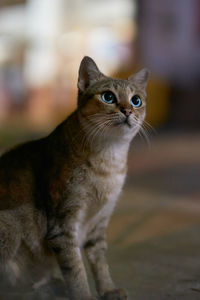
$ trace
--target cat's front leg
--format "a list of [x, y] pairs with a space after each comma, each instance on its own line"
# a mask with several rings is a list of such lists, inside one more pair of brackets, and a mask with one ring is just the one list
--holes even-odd
[[126, 300], [127, 296], [126, 292], [122, 289], [117, 289], [114, 284], [111, 278], [105, 254], [107, 248], [107, 244], [104, 235], [102, 235], [88, 241], [85, 246], [85, 249], [87, 257], [92, 269], [94, 276], [97, 290], [99, 294], [103, 300]]
[[96, 298], [92, 297], [89, 288], [87, 278], [84, 266], [81, 255], [80, 248], [78, 247], [72, 234], [61, 233], [56, 235], [51, 238], [48, 238], [49, 244], [53, 250], [56, 256], [62, 272], [65, 281], [67, 285], [67, 290], [68, 296], [70, 300], [96, 300]]

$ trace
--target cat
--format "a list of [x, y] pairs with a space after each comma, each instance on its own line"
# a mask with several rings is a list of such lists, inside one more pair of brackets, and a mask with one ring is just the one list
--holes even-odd
[[145, 117], [146, 95], [146, 86], [149, 76], [149, 71], [145, 68], [125, 80], [114, 79], [104, 75], [90, 57], [86, 56], [81, 62], [79, 70], [78, 85], [78, 108], [47, 137], [20, 145], [2, 155], [0, 159], [0, 264], [8, 268], [14, 264], [16, 276], [20, 278], [20, 274], [31, 274], [30, 280], [39, 283], [41, 278], [51, 273], [57, 264], [60, 268], [67, 290], [69, 299], [87, 300], [98, 299], [91, 295], [82, 258], [81, 251], [84, 250], [94, 276], [97, 291], [100, 298], [105, 300], [127, 299], [127, 293], [122, 289], [116, 288], [111, 278], [105, 255], [107, 246], [106, 239], [106, 228], [122, 188], [125, 179], [127, 167], [127, 154], [131, 140], [141, 129]]

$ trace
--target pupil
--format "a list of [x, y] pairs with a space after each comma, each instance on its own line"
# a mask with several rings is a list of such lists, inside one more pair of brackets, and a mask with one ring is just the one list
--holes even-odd
[[139, 101], [138, 98], [134, 99], [134, 103], [136, 106], [139, 102]]
[[136, 95], [136, 97], [135, 95], [132, 99], [132, 102], [134, 106], [139, 106], [141, 103], [140, 97]]
[[114, 94], [112, 92], [108, 91], [103, 93], [102, 92], [101, 98], [102, 96], [103, 101], [109, 103], [109, 104], [114, 103], [116, 102], [116, 98]]
[[111, 93], [108, 93], [107, 92], [106, 97], [108, 101], [112, 100], [112, 98], [113, 98]]

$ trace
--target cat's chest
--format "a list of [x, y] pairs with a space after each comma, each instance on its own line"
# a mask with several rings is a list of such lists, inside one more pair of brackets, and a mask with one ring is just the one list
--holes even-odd
[[76, 219], [77, 227], [77, 240], [79, 245], [82, 246], [88, 238], [92, 230], [97, 227], [97, 225], [109, 218], [112, 213], [122, 188], [124, 182], [125, 176], [125, 172], [110, 172], [106, 174], [102, 174], [102, 169], [96, 168], [95, 169], [90, 165], [86, 164], [75, 170], [74, 175], [76, 179], [72, 186], [70, 190], [70, 196], [67, 200], [67, 205], [69, 202], [70, 206], [75, 203], [75, 206], [79, 205], [80, 209]]
[[120, 159], [115, 155], [104, 153], [102, 155], [89, 157], [85, 165], [85, 176], [82, 182], [82, 187], [86, 194], [86, 204], [85, 208], [86, 214], [86, 220], [91, 218], [97, 214], [102, 210], [102, 215], [107, 204], [107, 211], [109, 215], [110, 208], [115, 204], [121, 191], [124, 181], [126, 173], [126, 159], [121, 157]]
[[78, 225], [77, 233], [79, 244], [82, 245], [87, 238], [90, 231], [104, 220], [108, 219], [112, 213], [122, 188], [126, 174], [126, 157], [113, 155], [105, 157], [103, 154], [98, 156], [91, 156], [81, 165], [74, 169], [72, 181], [71, 179], [69, 185], [67, 182], [67, 194], [70, 195], [66, 201], [71, 205], [74, 203], [80, 207], [80, 209], [76, 221]]
[[[124, 181], [125, 177], [125, 173], [123, 169], [122, 172], [109, 172], [106, 174], [96, 174], [97, 171], [91, 170], [89, 171], [88, 172], [88, 183], [87, 188], [88, 186], [90, 190], [87, 192], [91, 193], [91, 198], [96, 199], [96, 206], [99, 206], [99, 208], [108, 202], [116, 201], [116, 199], [121, 191]], [[91, 206], [95, 205], [92, 201]]]
[[79, 167], [73, 172], [73, 179], [69, 185], [67, 184], [67, 189], [70, 190], [70, 195], [73, 195], [73, 198], [83, 202], [89, 207], [99, 208], [109, 201], [114, 201], [119, 194], [123, 185], [126, 173], [126, 166], [124, 165], [120, 168], [109, 168], [109, 166], [103, 167], [101, 163], [97, 164], [97, 162], [94, 164], [90, 161]]
[[[92, 201], [91, 204], [92, 205], [96, 204], [102, 206], [108, 201], [113, 201], [117, 197], [120, 192], [125, 179], [126, 171], [126, 157], [121, 156], [112, 151], [108, 152], [105, 151], [97, 155], [90, 156], [83, 165], [77, 168], [77, 173], [79, 173], [79, 182], [74, 187], [82, 190], [82, 195], [87, 195], [88, 199], [94, 199], [97, 201]], [[76, 178], [76, 174], [74, 174], [74, 178]]]

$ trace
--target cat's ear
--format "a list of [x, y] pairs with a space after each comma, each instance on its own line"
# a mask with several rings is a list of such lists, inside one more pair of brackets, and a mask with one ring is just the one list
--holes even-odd
[[150, 71], [146, 68], [143, 68], [143, 69], [136, 73], [132, 75], [127, 79], [131, 82], [132, 82], [145, 89], [150, 75]]
[[86, 56], [82, 59], [79, 70], [78, 85], [79, 90], [83, 91], [82, 92], [93, 83], [99, 80], [103, 75], [99, 70], [95, 62], [90, 57]]

